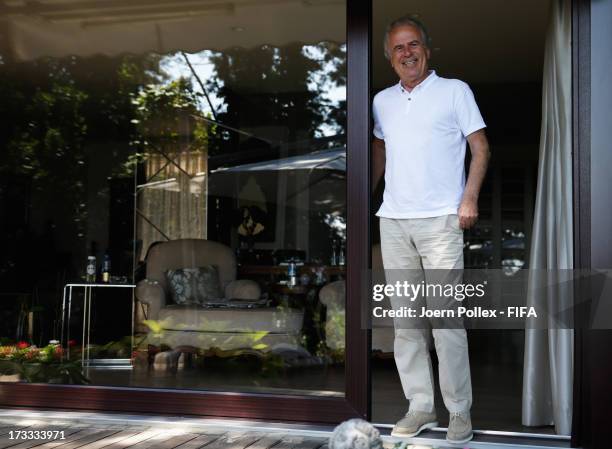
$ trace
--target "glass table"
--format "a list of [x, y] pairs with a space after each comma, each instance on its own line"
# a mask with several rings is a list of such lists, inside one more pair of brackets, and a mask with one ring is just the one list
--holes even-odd
[[[94, 283], [69, 283], [64, 286], [63, 292], [61, 322], [61, 336], [60, 342], [62, 346], [66, 347], [66, 357], [70, 357], [70, 346], [68, 342], [70, 339], [70, 321], [71, 317], [73, 292], [74, 290], [83, 289], [83, 317], [82, 332], [81, 355], [81, 360], [83, 367], [88, 366], [91, 364], [90, 354], [91, 315], [93, 292], [94, 289], [103, 288], [135, 288], [134, 284]], [[134, 342], [134, 299], [132, 294], [131, 321], [131, 347], [133, 350]]]

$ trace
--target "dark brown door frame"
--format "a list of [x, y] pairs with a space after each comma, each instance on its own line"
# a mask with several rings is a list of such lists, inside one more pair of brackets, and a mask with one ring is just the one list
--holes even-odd
[[[573, 188], [574, 206], [573, 211], [574, 221], [574, 264], [576, 268], [589, 269], [591, 264], [590, 184], [590, 57], [590, 0], [572, 0], [572, 89], [573, 103], [572, 107], [573, 123]], [[574, 329], [574, 371], [573, 410], [571, 447], [578, 447], [586, 443], [590, 416], [590, 404], [586, 399], [590, 386], [588, 380], [589, 376], [585, 369], [586, 332], [581, 329]], [[584, 317], [576, 317], [577, 323]]]
[[[602, 5], [595, 0], [573, 0], [573, 73], [574, 103], [573, 107], [574, 125], [574, 221], [575, 267], [583, 269], [610, 269], [612, 265], [612, 242], [609, 236], [612, 229], [605, 227], [612, 222], [612, 212], [610, 208], [610, 193], [612, 189], [612, 178], [601, 175], [600, 167], [609, 168], [612, 161], [610, 157], [609, 142], [601, 143], [609, 134], [609, 129], [601, 129], [602, 120], [609, 112], [612, 105], [603, 103], [598, 99], [610, 100], [609, 92], [596, 92], [602, 85], [591, 85], [591, 80], [597, 80], [609, 71], [601, 62], [609, 61], [609, 55], [602, 59], [602, 51], [610, 52], [610, 43], [601, 43], [602, 29], [611, 25], [593, 15], [591, 9]], [[575, 330], [574, 389], [574, 398], [572, 446], [587, 449], [602, 449], [610, 447], [610, 418], [612, 414], [612, 330], [583, 328]], [[587, 324], [582, 320], [597, 311], [587, 311], [584, 316], [576, 317], [578, 323]], [[591, 122], [591, 117], [596, 118], [596, 129]], [[592, 69], [601, 71], [592, 76]], [[598, 61], [597, 65], [592, 67], [592, 61]], [[601, 298], [603, 302], [612, 298]], [[610, 89], [609, 85], [602, 89]]]
[[370, 0], [347, 0], [347, 56], [348, 60], [347, 105], [348, 124], [347, 193], [348, 216], [347, 254], [350, 261], [347, 265], [345, 396], [336, 398], [292, 395], [256, 394], [245, 393], [86, 386], [63, 386], [43, 384], [0, 383], [0, 406], [27, 407], [171, 414], [242, 418], [275, 421], [338, 423], [353, 417], [370, 418], [369, 331], [362, 329], [362, 281], [370, 260], [369, 173], [369, 138], [370, 116], [369, 112], [370, 28]]

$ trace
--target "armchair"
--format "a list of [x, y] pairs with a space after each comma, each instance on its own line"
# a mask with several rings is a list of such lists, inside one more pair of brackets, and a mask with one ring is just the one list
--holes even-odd
[[171, 303], [169, 287], [166, 277], [167, 270], [194, 268], [212, 265], [217, 267], [221, 289], [225, 296], [219, 300], [257, 301], [261, 295], [260, 286], [252, 280], [236, 280], [236, 260], [231, 248], [217, 242], [198, 239], [180, 239], [159, 244], [151, 249], [147, 258], [146, 279], [137, 284], [135, 294], [138, 301], [148, 306], [147, 320], [148, 330], [146, 343], [156, 345], [164, 344], [171, 347], [188, 346], [204, 349], [217, 348], [223, 350], [254, 348], [264, 351], [272, 350], [278, 344], [298, 346], [303, 319], [303, 311], [291, 309], [283, 310], [272, 307], [240, 308], [210, 308], [194, 305], [177, 305]]
[[[330, 349], [337, 350], [341, 350], [345, 348], [345, 307], [346, 300], [345, 281], [335, 281], [323, 287], [319, 293], [319, 298], [322, 304], [326, 306], [326, 318], [325, 322], [326, 344]], [[393, 352], [394, 339], [394, 330], [392, 321], [388, 319], [373, 318], [372, 337], [372, 350], [377, 351], [383, 354], [388, 354]], [[380, 244], [377, 244], [372, 247], [372, 269], [380, 272], [383, 268]], [[388, 302], [388, 298], [385, 298], [387, 308], [389, 307]]]

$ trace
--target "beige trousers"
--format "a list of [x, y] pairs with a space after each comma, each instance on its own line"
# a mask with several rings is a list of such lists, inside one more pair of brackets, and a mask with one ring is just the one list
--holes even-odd
[[[449, 412], [460, 412], [469, 410], [472, 403], [472, 392], [466, 330], [460, 326], [442, 326], [434, 325], [432, 330], [427, 326], [417, 325], [406, 326], [395, 320], [394, 356], [405, 397], [410, 401], [410, 410], [429, 412], [434, 411], [434, 379], [428, 346], [429, 332], [433, 333], [434, 342], [439, 364], [439, 381], [444, 403]], [[444, 272], [444, 269], [463, 269], [463, 231], [459, 228], [458, 215], [446, 215], [437, 217], [412, 219], [380, 218], [381, 249], [387, 284], [391, 284], [398, 277], [412, 276], [411, 282], [418, 283], [417, 275], [429, 283], [428, 274]], [[404, 304], [405, 298], [390, 297], [393, 308], [397, 308]], [[425, 298], [429, 310], [431, 298]]]

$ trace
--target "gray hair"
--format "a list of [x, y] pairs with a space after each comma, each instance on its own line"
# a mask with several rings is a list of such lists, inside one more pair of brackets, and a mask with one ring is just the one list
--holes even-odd
[[387, 59], [390, 59], [390, 53], [388, 47], [388, 39], [390, 34], [395, 28], [403, 26], [411, 26], [416, 28], [420, 31], [423, 43], [424, 46], [430, 48], [431, 39], [430, 38], [426, 28], [418, 19], [411, 15], [405, 15], [401, 17], [394, 20], [387, 25], [384, 36], [384, 54]]

